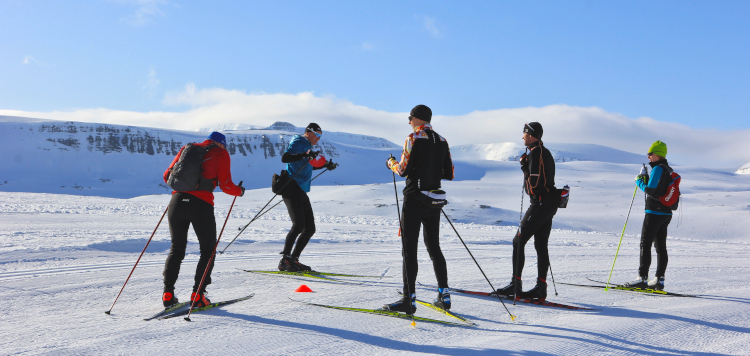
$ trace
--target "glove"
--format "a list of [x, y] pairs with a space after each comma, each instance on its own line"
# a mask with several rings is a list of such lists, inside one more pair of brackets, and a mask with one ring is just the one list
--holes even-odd
[[645, 167], [642, 167], [640, 172], [639, 175], [640, 176], [647, 176], [648, 174], [648, 173]]
[[334, 170], [338, 165], [339, 164], [335, 163], [331, 160], [332, 161], [328, 161], [323, 167], [330, 171]]
[[389, 157], [386, 163], [387, 168], [390, 169], [394, 164], [398, 164], [397, 163], [396, 159], [392, 156], [390, 157]]
[[245, 192], [245, 188], [242, 186], [243, 182], [244, 181], [240, 181], [238, 185], [237, 183], [237, 188], [238, 186], [241, 190], [241, 194], [238, 196], [242, 197], [243, 196]]
[[529, 174], [530, 174], [529, 169], [527, 164], [528, 162], [528, 155], [524, 153], [519, 160], [525, 178], [528, 178]]
[[319, 152], [308, 150], [303, 156], [303, 158], [308, 158], [309, 160], [313, 160], [318, 156]]

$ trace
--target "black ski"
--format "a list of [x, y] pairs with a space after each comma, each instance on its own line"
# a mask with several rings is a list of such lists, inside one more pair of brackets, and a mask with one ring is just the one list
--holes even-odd
[[[595, 283], [604, 284], [602, 285], [575, 285], [585, 287], [585, 286], [603, 289], [614, 289], [619, 290], [636, 292], [649, 294], [671, 296], [679, 297], [700, 298], [700, 296], [677, 293], [657, 290], [648, 288], [637, 288], [627, 287], [623, 285], [619, 284], [614, 284], [610, 283], [608, 288], [606, 282], [594, 280], [587, 278], [590, 281]], [[574, 284], [562, 283], [563, 284], [573, 285]]]
[[[214, 302], [206, 306], [193, 308], [192, 313], [203, 311], [217, 307], [235, 303], [249, 299], [253, 297], [255, 293], [239, 298], [224, 301]], [[188, 304], [188, 308], [178, 310], [172, 313], [162, 316], [157, 319], [161, 320], [172, 318], [184, 315], [190, 314], [189, 306]]]
[[163, 316], [171, 313], [184, 307], [185, 307], [189, 308], [190, 304], [190, 302], [181, 302], [168, 307], [161, 311], [149, 317], [143, 319], [147, 321], [159, 318]]

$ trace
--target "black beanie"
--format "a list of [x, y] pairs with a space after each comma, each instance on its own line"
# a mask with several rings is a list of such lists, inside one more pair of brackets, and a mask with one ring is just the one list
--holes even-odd
[[431, 122], [432, 112], [430, 108], [425, 105], [420, 105], [415, 106], [412, 110], [411, 109], [410, 115], [427, 122]]
[[523, 132], [529, 134], [529, 135], [538, 139], [541, 139], [543, 134], [543, 129], [541, 124], [537, 122], [529, 122], [531, 123], [526, 123], [524, 126]]
[[322, 134], [322, 130], [320, 127], [317, 123], [311, 123], [306, 127], [305, 131], [320, 131]]

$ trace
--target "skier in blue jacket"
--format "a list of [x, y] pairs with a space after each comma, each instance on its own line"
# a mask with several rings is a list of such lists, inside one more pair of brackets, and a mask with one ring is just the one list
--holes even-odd
[[299, 256], [315, 232], [314, 215], [308, 195], [310, 188], [313, 170], [325, 168], [329, 170], [335, 169], [337, 165], [331, 161], [326, 161], [325, 157], [312, 149], [319, 141], [322, 135], [322, 130], [318, 124], [312, 122], [306, 127], [304, 135], [295, 135], [292, 139], [282, 157], [282, 162], [287, 164], [287, 170], [293, 181], [280, 193], [287, 208], [293, 225], [287, 235], [278, 268], [282, 271], [296, 272], [301, 271], [311, 271], [310, 267], [299, 262]]

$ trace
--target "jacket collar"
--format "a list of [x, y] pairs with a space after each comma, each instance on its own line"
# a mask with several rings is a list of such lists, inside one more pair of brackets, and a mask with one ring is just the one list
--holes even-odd
[[653, 162], [649, 162], [649, 164], [652, 168], [662, 164], [668, 165], [667, 159], [666, 158]]
[[432, 127], [430, 123], [425, 123], [427, 124], [424, 124], [415, 128], [414, 127], [414, 132], [417, 132], [427, 130], [427, 129], [432, 130]]

